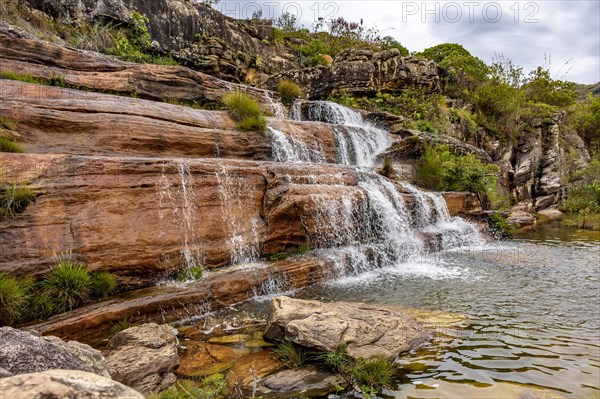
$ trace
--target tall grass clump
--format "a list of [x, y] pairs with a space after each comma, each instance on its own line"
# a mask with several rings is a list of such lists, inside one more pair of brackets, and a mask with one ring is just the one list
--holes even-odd
[[11, 276], [4, 273], [0, 273], [0, 326], [11, 325], [18, 322], [22, 319], [28, 303], [31, 285], [30, 281]]
[[0, 178], [0, 217], [9, 216], [13, 217], [25, 210], [29, 203], [35, 200], [35, 195], [29, 187], [23, 186], [19, 186], [13, 183], [13, 184], [4, 185]]
[[240, 91], [234, 91], [223, 96], [222, 101], [223, 103], [228, 109], [229, 114], [234, 120], [238, 122], [238, 129], [243, 130], [263, 132], [266, 127], [266, 120], [263, 112], [258, 102]]
[[307, 360], [307, 354], [303, 348], [286, 339], [287, 340], [280, 341], [274, 350], [277, 356], [283, 361], [285, 365], [291, 368], [296, 368], [302, 366]]
[[92, 279], [85, 266], [63, 258], [41, 282], [41, 287], [48, 295], [52, 300], [55, 310], [62, 312], [73, 309], [81, 305], [90, 297], [92, 286]]
[[302, 95], [302, 91], [299, 85], [292, 81], [288, 79], [282, 79], [278, 84], [277, 88], [280, 95], [281, 99], [284, 104], [289, 105], [296, 99]]
[[100, 299], [101, 298], [106, 298], [116, 292], [118, 288], [118, 282], [116, 278], [111, 274], [107, 272], [93, 272], [90, 276], [91, 297]]
[[16, 142], [13, 140], [7, 137], [0, 137], [0, 152], [22, 153], [24, 152], [23, 148]]

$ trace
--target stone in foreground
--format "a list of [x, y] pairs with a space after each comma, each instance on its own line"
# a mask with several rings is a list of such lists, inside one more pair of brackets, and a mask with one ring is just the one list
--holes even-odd
[[334, 351], [342, 345], [347, 345], [348, 352], [352, 357], [368, 358], [382, 358], [392, 360], [399, 354], [416, 348], [431, 338], [431, 333], [427, 332], [422, 325], [413, 319], [399, 312], [360, 303], [347, 303], [343, 302], [329, 303], [285, 297], [279, 297], [272, 300], [265, 337], [272, 340], [287, 339], [299, 345], [323, 351]]
[[38, 372], [54, 369], [80, 370], [97, 374], [106, 377], [110, 377], [109, 370], [105, 360], [100, 352], [87, 345], [74, 341], [66, 342], [54, 336], [38, 336], [29, 332], [3, 326], [0, 330], [0, 369], [4, 369], [11, 374], [20, 374]]
[[0, 397], [14, 399], [49, 398], [105, 399], [143, 399], [142, 395], [134, 390], [120, 383], [93, 373], [76, 370], [47, 370], [49, 371], [18, 375], [0, 379]]
[[287, 398], [310, 397], [321, 397], [336, 389], [336, 387], [342, 387], [347, 385], [346, 381], [339, 375], [328, 371], [321, 370], [313, 366], [309, 366], [297, 369], [284, 370], [274, 374], [264, 379], [257, 388], [256, 393], [261, 396], [280, 399]]
[[163, 390], [175, 384], [176, 378], [173, 372], [179, 367], [179, 357], [177, 351], [177, 333], [175, 329], [167, 325], [160, 325], [153, 323], [149, 323], [130, 328], [117, 334], [110, 340], [104, 353], [113, 378], [145, 394], [149, 394]]

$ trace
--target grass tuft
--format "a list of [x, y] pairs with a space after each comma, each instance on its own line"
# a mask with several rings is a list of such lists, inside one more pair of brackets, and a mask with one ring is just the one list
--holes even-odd
[[0, 217], [9, 216], [14, 217], [25, 210], [29, 203], [33, 202], [35, 198], [35, 195], [29, 187], [23, 186], [18, 186], [15, 184], [0, 187]]
[[118, 287], [118, 282], [116, 278], [111, 274], [107, 272], [92, 272], [91, 275], [91, 297], [100, 299], [108, 297], [117, 291]]
[[6, 137], [0, 137], [0, 152], [20, 153], [24, 152], [23, 148], [16, 142], [10, 138]]
[[288, 79], [282, 79], [278, 84], [277, 88], [281, 98], [281, 100], [284, 104], [288, 105], [292, 104], [293, 101], [298, 98], [302, 95], [302, 91], [299, 85], [292, 81]]
[[0, 326], [7, 325], [11, 325], [20, 321], [22, 318], [28, 302], [30, 289], [32, 285], [30, 281], [11, 276], [4, 273], [0, 273]]
[[259, 103], [254, 99], [239, 91], [234, 91], [223, 96], [222, 101], [224, 105], [228, 108], [229, 115], [236, 121], [238, 122], [238, 129], [242, 130], [264, 132], [267, 123]]
[[185, 281], [198, 280], [202, 278], [205, 269], [201, 266], [193, 266], [191, 267], [185, 267], [179, 271], [177, 276], [177, 280], [181, 281]]
[[275, 348], [274, 351], [279, 358], [283, 361], [286, 366], [292, 368], [296, 368], [301, 366], [306, 363], [307, 359], [307, 354], [303, 348], [294, 344], [294, 343], [286, 339], [279, 342]]
[[41, 286], [51, 299], [53, 303], [55, 310], [62, 312], [73, 309], [81, 305], [90, 297], [92, 285], [92, 279], [85, 266], [74, 262], [70, 260], [61, 259], [58, 264], [41, 282]]

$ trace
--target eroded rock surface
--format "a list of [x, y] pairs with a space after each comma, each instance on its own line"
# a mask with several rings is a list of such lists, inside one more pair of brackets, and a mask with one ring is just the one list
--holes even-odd
[[437, 91], [440, 87], [440, 69], [434, 62], [410, 57], [402, 57], [397, 49], [375, 52], [368, 50], [362, 50], [348, 49], [337, 56], [331, 66], [320, 66], [309, 68], [291, 70], [271, 76], [265, 86], [274, 89], [279, 81], [284, 78], [291, 79], [302, 86], [305, 94], [310, 100], [326, 98], [343, 90], [349, 93], [361, 95], [382, 92], [398, 93], [402, 91], [402, 87], [411, 84], [424, 86]]
[[54, 398], [101, 399], [143, 399], [144, 395], [118, 382], [96, 374], [77, 370], [48, 370], [48, 371], [16, 375], [0, 379], [0, 397], [9, 399]]
[[79, 370], [94, 373], [106, 377], [110, 377], [108, 366], [104, 358], [100, 352], [87, 345], [74, 341], [65, 342], [59, 338], [52, 336], [39, 336], [27, 331], [6, 327], [0, 327], [0, 368], [12, 374], [21, 374], [39, 372], [54, 369]]
[[125, 384], [145, 394], [161, 391], [175, 384], [176, 378], [174, 372], [179, 365], [179, 357], [177, 353], [177, 333], [175, 329], [167, 325], [160, 325], [153, 323], [133, 327], [118, 333], [110, 339], [104, 353], [112, 378]]
[[313, 366], [301, 367], [303, 368], [284, 370], [271, 375], [262, 380], [258, 386], [256, 391], [258, 395], [262, 395], [266, 397], [282, 399], [286, 398], [309, 397], [319, 397], [325, 395], [339, 387], [343, 387], [347, 385], [346, 381], [339, 375], [331, 372], [319, 369]]
[[348, 352], [351, 356], [365, 358], [383, 358], [392, 360], [400, 353], [414, 349], [432, 337], [416, 320], [397, 312], [364, 304], [339, 302], [329, 303], [285, 297], [279, 297], [272, 300], [265, 335], [268, 339], [288, 339], [296, 344], [322, 351], [334, 351], [342, 345], [347, 345]]

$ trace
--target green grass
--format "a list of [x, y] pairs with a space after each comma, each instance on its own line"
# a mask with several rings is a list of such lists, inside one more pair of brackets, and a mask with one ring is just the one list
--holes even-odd
[[18, 74], [14, 72], [10, 71], [2, 70], [0, 72], [0, 78], [19, 81], [29, 83], [41, 84], [45, 84], [45, 81], [41, 79], [31, 76], [33, 75], [27, 74]]
[[396, 372], [395, 366], [391, 363], [382, 359], [376, 359], [366, 360], [359, 358], [353, 366], [350, 371], [356, 385], [363, 387], [379, 389], [389, 387], [392, 385], [393, 379]]
[[22, 319], [27, 307], [31, 285], [30, 281], [11, 276], [4, 273], [0, 273], [0, 326], [7, 325], [11, 325], [18, 322]]
[[20, 144], [19, 144], [12, 139], [7, 137], [0, 137], [0, 152], [21, 153], [25, 152], [24, 151]]
[[267, 124], [267, 119], [262, 115], [257, 116], [250, 116], [238, 122], [237, 126], [239, 130], [247, 131], [251, 131], [264, 132], [266, 128]]
[[15, 184], [7, 185], [0, 184], [0, 217], [10, 216], [14, 217], [18, 214], [23, 212], [29, 204], [35, 200], [35, 195], [29, 187], [23, 186], [19, 186]]
[[281, 100], [284, 104], [288, 105], [292, 104], [293, 101], [298, 98], [302, 95], [302, 91], [299, 85], [292, 81], [288, 79], [282, 79], [278, 84], [277, 88], [281, 98]]
[[149, 396], [149, 399], [211, 399], [224, 398], [223, 394], [227, 385], [225, 378], [222, 374], [215, 374], [204, 378], [201, 382], [188, 381], [190, 380], [177, 381], [176, 386], [170, 388], [159, 393], [153, 394]]
[[203, 277], [204, 269], [201, 265], [198, 265], [190, 267], [185, 267], [179, 270], [177, 276], [177, 280], [182, 281], [198, 280]]
[[118, 287], [118, 282], [116, 278], [111, 274], [107, 272], [92, 272], [91, 275], [91, 297], [100, 299], [109, 297], [117, 291]]
[[55, 310], [62, 312], [74, 309], [82, 304], [91, 297], [92, 279], [85, 266], [72, 261], [63, 259], [48, 273], [42, 281], [41, 286], [51, 299]]
[[0, 128], [8, 130], [14, 130], [15, 126], [16, 126], [16, 122], [13, 118], [7, 117], [0, 117]]
[[222, 97], [222, 101], [227, 108], [231, 117], [238, 122], [252, 116], [259, 116], [264, 114], [258, 102], [252, 98], [240, 91], [234, 91], [227, 94]]
[[120, 332], [136, 326], [139, 324], [137, 323], [133, 323], [129, 321], [127, 317], [112, 326], [110, 332], [110, 336], [111, 338]]
[[276, 354], [283, 362], [287, 366], [291, 368], [296, 368], [301, 366], [306, 363], [307, 359], [307, 354], [305, 350], [301, 347], [296, 345], [292, 342], [286, 339], [278, 343], [274, 350]]

